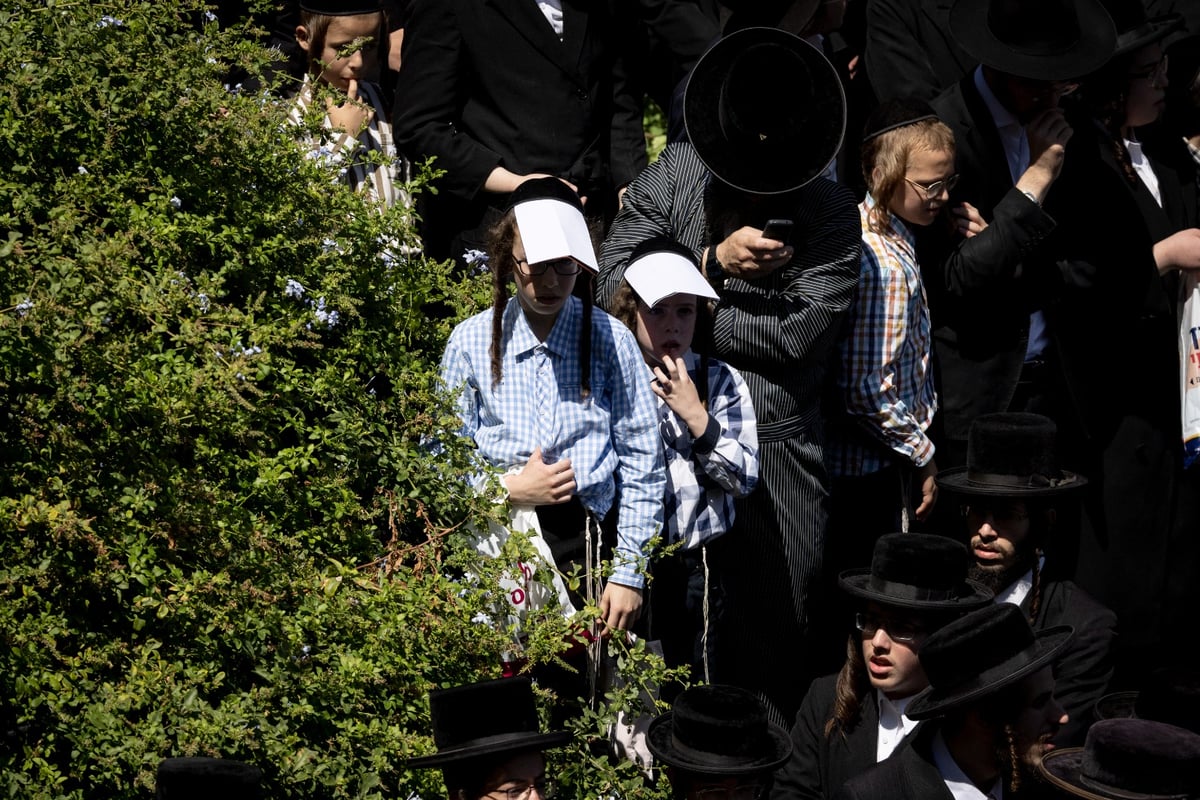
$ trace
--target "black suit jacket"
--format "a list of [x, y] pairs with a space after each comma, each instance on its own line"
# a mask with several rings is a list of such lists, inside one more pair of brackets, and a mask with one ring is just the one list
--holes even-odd
[[397, 145], [415, 162], [434, 155], [436, 168], [447, 171], [438, 183], [440, 194], [425, 216], [439, 216], [458, 230], [475, 227], [484, 216], [489, 201], [502, 206], [504, 198], [478, 194], [491, 170], [499, 165], [519, 174], [543, 172], [568, 179], [589, 197], [589, 210], [604, 205], [616, 187], [632, 180], [645, 164], [641, 96], [629, 91], [622, 48], [628, 39], [620, 26], [633, 24], [633, 15], [618, 13], [620, 0], [563, 0], [564, 36], [560, 42], [534, 0], [414, 0], [408, 20], [393, 115]]
[[950, 33], [948, 19], [953, 0], [868, 0], [866, 11], [867, 30], [863, 60], [874, 92], [880, 101], [905, 96], [915, 96], [925, 100], [931, 100], [974, 68], [977, 62], [962, 49]]
[[1054, 290], [1055, 273], [1052, 262], [1041, 253], [1041, 243], [1054, 226], [1054, 219], [1015, 187], [994, 121], [970, 74], [934, 100], [933, 108], [955, 133], [959, 182], [950, 199], [951, 207], [965, 201], [976, 207], [990, 224], [980, 235], [966, 240], [938, 224], [918, 233], [921, 263], [930, 305], [935, 351], [940, 370], [940, 401], [946, 438], [964, 443], [971, 423], [979, 414], [1008, 410], [1016, 390], [1026, 352], [1030, 313], [1041, 309]]
[[[1094, 720], [1095, 702], [1106, 693], [1113, 671], [1117, 619], [1116, 615], [1070, 581], [1044, 580], [1041, 587], [1041, 598], [1036, 618], [1031, 623], [1036, 632], [1060, 625], [1071, 625], [1076, 631], [1067, 648], [1054, 660], [1055, 697], [1068, 713], [1069, 721], [1054, 739], [1057, 746], [1082, 746], [1088, 728]], [[1021, 604], [1022, 611], [1029, 613], [1033, 597], [1031, 593]]]
[[931, 750], [932, 738], [937, 729], [936, 724], [926, 724], [911, 737], [911, 745], [900, 749], [889, 758], [860, 775], [846, 782], [834, 796], [838, 800], [954, 800], [933, 761]]
[[812, 683], [796, 717], [791, 733], [793, 752], [791, 759], [776, 773], [770, 800], [824, 800], [831, 797], [849, 779], [875, 766], [878, 735], [878, 713], [873, 691], [864, 700], [858, 721], [849, 732], [834, 731], [829, 737], [825, 733], [825, 724], [833, 716], [837, 674], [816, 679]]

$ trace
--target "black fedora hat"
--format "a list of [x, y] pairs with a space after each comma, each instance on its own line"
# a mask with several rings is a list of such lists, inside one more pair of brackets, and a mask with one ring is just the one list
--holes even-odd
[[1052, 785], [1068, 794], [1092, 800], [1189, 800], [1200, 796], [1200, 735], [1165, 723], [1133, 719], [1115, 719], [1095, 723], [1089, 730], [1083, 747], [1065, 748], [1046, 753], [1039, 767], [1042, 776]]
[[1177, 14], [1162, 15], [1151, 18], [1148, 14], [1143, 0], [1101, 0], [1114, 22], [1117, 32], [1117, 40], [1114, 55], [1121, 55], [1134, 52], [1144, 46], [1162, 40], [1175, 31], [1183, 27], [1183, 18]]
[[991, 696], [1050, 663], [1067, 643], [1073, 633], [1071, 626], [1056, 626], [1034, 633], [1021, 610], [1010, 603], [998, 603], [973, 611], [949, 623], [929, 636], [918, 657], [931, 685], [912, 700], [905, 714], [912, 720], [920, 720], [938, 716]]
[[559, 746], [571, 740], [572, 735], [565, 731], [545, 733], [540, 732], [530, 679], [522, 677], [514, 677], [489, 681], [430, 692], [430, 707], [434, 740], [439, 750], [435, 754], [409, 760], [405, 766], [412, 768], [439, 767], [485, 756], [530, 750], [543, 750]]
[[969, 428], [966, 466], [940, 471], [936, 477], [939, 487], [962, 495], [1020, 498], [1049, 497], [1076, 490], [1086, 485], [1086, 478], [1058, 468], [1055, 452], [1056, 427], [1053, 421], [1041, 415], [1018, 412], [1003, 412], [978, 416]]
[[206, 800], [213, 797], [220, 797], [224, 800], [256, 800], [262, 796], [261, 787], [263, 773], [260, 768], [243, 762], [229, 759], [205, 757], [175, 757], [164, 759], [157, 767], [155, 791], [157, 800]]
[[967, 612], [992, 602], [993, 593], [980, 583], [967, 578], [970, 556], [964, 544], [945, 537], [926, 534], [893, 533], [882, 536], [876, 541], [870, 568], [844, 571], [839, 577], [839, 587], [850, 595], [886, 605], [918, 610]]
[[774, 28], [757, 27], [740, 30], [723, 37], [703, 55], [692, 71], [684, 95], [684, 119], [689, 139], [701, 161], [716, 178], [734, 188], [752, 194], [772, 195], [796, 190], [823, 172], [836, 155], [845, 132], [846, 102], [836, 70], [815, 47], [794, 35]]
[[952, 34], [968, 53], [986, 66], [1021, 78], [1050, 81], [1067, 80], [1087, 75], [1105, 64], [1113, 54], [1116, 42], [1116, 31], [1111, 18], [1099, 0], [957, 0], [950, 11], [949, 23]]
[[769, 722], [762, 702], [751, 692], [737, 687], [720, 685], [700, 685], [684, 690], [676, 699], [671, 710], [657, 717], [651, 722], [647, 735], [647, 746], [660, 762], [682, 770], [714, 775], [744, 775], [770, 771], [786, 762], [792, 754], [792, 744], [788, 732], [781, 727]]
[[1200, 671], [1175, 667], [1156, 670], [1150, 673], [1141, 690], [1110, 693], [1099, 699], [1095, 707], [1095, 715], [1098, 719], [1137, 718], [1166, 723], [1200, 734]]

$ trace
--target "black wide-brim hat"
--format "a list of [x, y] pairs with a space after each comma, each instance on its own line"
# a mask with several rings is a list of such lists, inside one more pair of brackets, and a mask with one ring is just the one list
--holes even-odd
[[522, 677], [512, 677], [430, 692], [430, 706], [434, 740], [439, 750], [435, 754], [408, 760], [407, 768], [439, 767], [487, 756], [533, 750], [544, 750], [560, 746], [572, 740], [572, 734], [566, 731], [540, 732], [530, 679]]
[[1117, 38], [1114, 56], [1131, 53], [1149, 44], [1162, 40], [1175, 31], [1183, 27], [1183, 18], [1177, 14], [1169, 14], [1149, 18], [1144, 0], [1102, 0], [1115, 25], [1117, 32]]
[[1038, 770], [1049, 784], [1066, 793], [1091, 800], [1190, 800], [1200, 795], [1200, 735], [1164, 723], [1134, 719], [1115, 719], [1096, 722], [1089, 730], [1083, 747], [1056, 749], [1044, 755]]
[[720, 181], [741, 191], [762, 196], [796, 191], [826, 170], [840, 148], [846, 125], [846, 103], [838, 73], [816, 47], [792, 34], [778, 29], [759, 27], [740, 30], [723, 37], [702, 56], [689, 77], [684, 96], [684, 120], [690, 142], [706, 168]]
[[647, 733], [647, 745], [658, 761], [678, 769], [710, 775], [748, 775], [771, 771], [785, 763], [792, 754], [791, 736], [784, 728], [769, 722], [763, 703], [751, 692], [737, 687], [718, 685], [700, 685], [687, 689], [678, 696], [671, 710], [653, 719]]
[[1103, 66], [1112, 56], [1116, 45], [1116, 29], [1110, 16], [1099, 0], [957, 0], [950, 11], [949, 26], [954, 37], [967, 52], [981, 63], [998, 71], [1026, 79], [1056, 81], [1080, 78]]
[[982, 584], [966, 577], [971, 556], [963, 544], [946, 537], [927, 534], [894, 533], [881, 536], [876, 542], [870, 568], [846, 570], [838, 577], [841, 590], [855, 597], [889, 606], [915, 610], [967, 612], [991, 603], [994, 594]]
[[1056, 626], [1034, 633], [1020, 608], [1008, 603], [997, 603], [971, 612], [953, 621], [931, 634], [922, 646], [919, 658], [930, 685], [913, 699], [905, 713], [913, 721], [936, 717], [982, 700], [1034, 673], [1051, 662], [1067, 644], [1075, 630], [1069, 626]]
[[1019, 412], [1003, 412], [981, 415], [974, 420], [969, 430], [966, 466], [939, 471], [936, 477], [938, 487], [960, 495], [1016, 499], [1050, 497], [1076, 491], [1088, 483], [1083, 476], [1058, 468], [1055, 452], [1056, 427], [1052, 420], [1041, 415]]

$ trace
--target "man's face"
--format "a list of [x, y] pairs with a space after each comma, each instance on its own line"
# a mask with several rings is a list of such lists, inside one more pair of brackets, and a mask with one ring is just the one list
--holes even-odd
[[973, 560], [970, 575], [996, 591], [1005, 588], [1032, 566], [1035, 551], [1030, 540], [1031, 521], [1028, 506], [1021, 500], [973, 498], [966, 512], [970, 548]]
[[770, 775], [760, 773], [747, 775], [729, 776], [708, 775], [671, 770], [671, 782], [676, 789], [675, 797], [683, 797], [687, 800], [759, 800], [765, 793]]
[[1059, 106], [1061, 98], [1075, 91], [1078, 87], [1078, 83], [1073, 81], [1047, 81], [1023, 78], [999, 73], [991, 73], [996, 76], [994, 81], [989, 80], [989, 85], [1000, 101], [1024, 125], [1043, 112]]
[[928, 686], [928, 680], [918, 658], [920, 649], [930, 632], [920, 616], [871, 602], [867, 604], [860, 617], [865, 624], [860, 631], [862, 653], [871, 685], [893, 701], [911, 696]]
[[1047, 665], [1023, 680], [1018, 686], [1018, 700], [1020, 711], [1012, 721], [1011, 726], [1018, 756], [1025, 771], [1031, 774], [1035, 773], [1045, 754], [1054, 748], [1050, 740], [1068, 720], [1067, 715], [1054, 696], [1054, 681], [1051, 667]]

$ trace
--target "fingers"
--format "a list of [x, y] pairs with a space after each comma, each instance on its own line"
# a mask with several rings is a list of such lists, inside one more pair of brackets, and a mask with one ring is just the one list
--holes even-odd
[[358, 101], [358, 83], [357, 79], [351, 78], [348, 83], [347, 96], [351, 101]]

